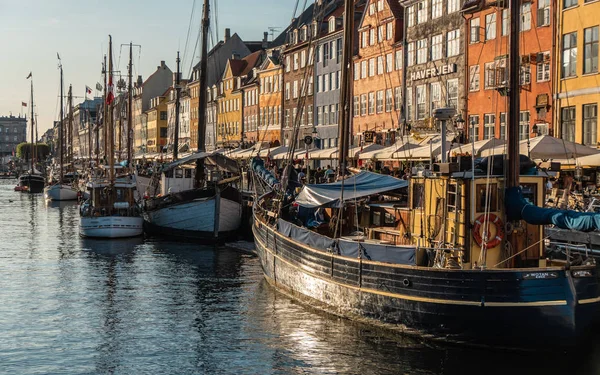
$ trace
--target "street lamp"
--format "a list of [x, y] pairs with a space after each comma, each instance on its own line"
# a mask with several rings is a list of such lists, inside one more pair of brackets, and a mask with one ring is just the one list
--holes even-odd
[[460, 142], [463, 143], [464, 143], [464, 129], [466, 121], [463, 119], [462, 114], [459, 113], [455, 121], [456, 123], [456, 127], [459, 133]]

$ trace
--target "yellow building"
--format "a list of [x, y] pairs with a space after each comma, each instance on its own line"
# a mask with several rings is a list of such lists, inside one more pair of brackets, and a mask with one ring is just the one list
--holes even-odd
[[218, 99], [217, 130], [216, 139], [217, 143], [217, 147], [238, 147], [243, 141], [243, 102], [242, 97], [243, 93], [241, 89], [243, 81], [252, 70], [255, 67], [260, 63], [262, 55], [262, 51], [258, 51], [249, 55], [242, 59], [235, 57], [228, 60], [221, 82], [220, 95]]
[[199, 88], [198, 71], [193, 71], [193, 81], [187, 84], [187, 86], [190, 97], [190, 148], [194, 150], [198, 150], [198, 120], [199, 98]]
[[278, 146], [281, 142], [282, 107], [283, 67], [279, 59], [278, 53], [273, 53], [265, 59], [258, 74], [260, 82], [259, 99], [258, 103], [259, 107], [258, 122], [253, 128], [248, 128], [254, 130], [256, 141], [267, 142], [272, 146]]
[[598, 51], [600, 16], [600, 2], [591, 0], [566, 0], [559, 1], [558, 28], [556, 33], [558, 39], [556, 43], [554, 73], [556, 85], [555, 106], [555, 136], [566, 140], [573, 141], [594, 147], [598, 147], [598, 125], [597, 116], [600, 99], [600, 76], [598, 68]]
[[167, 122], [167, 100], [166, 96], [161, 96], [150, 99], [150, 109], [146, 111], [147, 117], [147, 153], [162, 152], [162, 147], [167, 144], [168, 123]]

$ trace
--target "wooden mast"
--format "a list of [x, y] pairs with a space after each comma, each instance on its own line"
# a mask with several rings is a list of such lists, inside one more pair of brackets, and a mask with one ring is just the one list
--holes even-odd
[[177, 69], [175, 87], [176, 92], [175, 115], [174, 133], [173, 150], [173, 161], [178, 160], [178, 146], [179, 125], [180, 103], [180, 95], [181, 91], [180, 80], [180, 59], [179, 54], [180, 56], [179, 50], [177, 53], [177, 57], [176, 61], [177, 65]]
[[127, 138], [127, 164], [131, 172], [132, 160], [132, 123], [131, 125], [132, 117], [132, 102], [133, 98], [132, 71], [132, 49], [133, 45], [130, 41], [129, 59], [128, 70], [128, 97], [127, 120], [127, 130], [126, 134]]
[[70, 165], [74, 168], [73, 151], [74, 147], [73, 146], [73, 117], [72, 94], [72, 85], [70, 85], [68, 94], [69, 106], [69, 120], [68, 124], [69, 144], [68, 161]]
[[[31, 125], [31, 137], [30, 135], [31, 141], [30, 158], [31, 170], [31, 174], [34, 174], [35, 169], [34, 168], [34, 154], [35, 150], [34, 139], [34, 112], [33, 89], [33, 80], [31, 72], [29, 76], [31, 79], [30, 85], [31, 89], [31, 117], [30, 121]], [[31, 178], [30, 180], [30, 185], [31, 183]]]
[[[208, 52], [207, 48], [209, 24], [209, 0], [204, 0], [203, 16], [202, 21], [202, 32], [200, 69], [198, 95], [199, 99], [198, 114], [198, 142], [197, 147], [199, 153], [205, 151], [206, 115], [206, 96], [207, 58]], [[204, 162], [204, 158], [199, 158], [196, 162], [195, 187], [199, 188], [205, 179]]]
[[63, 127], [64, 121], [64, 108], [63, 99], [64, 95], [63, 90], [64, 83], [63, 78], [63, 71], [62, 64], [59, 57], [60, 81], [60, 117], [59, 138], [60, 146], [59, 150], [60, 156], [60, 165], [59, 183], [62, 184], [64, 176], [63, 166], [64, 160], [64, 131]]
[[354, 0], [345, 0], [344, 10], [344, 39], [341, 69], [340, 98], [339, 134], [338, 147], [339, 176], [343, 176], [346, 169], [348, 149], [349, 147], [349, 133], [351, 116], [350, 113], [351, 84], [350, 78], [352, 74], [353, 33], [354, 33]]
[[108, 152], [108, 157], [110, 172], [109, 171], [110, 180], [110, 184], [114, 185], [115, 178], [114, 163], [114, 146], [113, 115], [113, 107], [112, 80], [112, 36], [109, 35], [109, 50], [108, 67], [107, 74], [109, 78], [108, 83], [111, 87], [108, 88], [109, 93], [107, 98], [108, 106], [108, 114], [106, 131], [109, 137], [108, 142], [109, 149]]
[[104, 77], [104, 94], [103, 117], [103, 129], [104, 147], [103, 152], [104, 150], [104, 156], [106, 159], [107, 153], [107, 118], [108, 114], [106, 101], [107, 93], [107, 73], [108, 75], [107, 66], [107, 58], [105, 54], [104, 59], [103, 69]]

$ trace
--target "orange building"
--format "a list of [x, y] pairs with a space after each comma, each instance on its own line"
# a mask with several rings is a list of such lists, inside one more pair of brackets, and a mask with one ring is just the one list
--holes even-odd
[[353, 114], [352, 129], [355, 144], [360, 144], [363, 140], [361, 136], [366, 131], [374, 131], [376, 135], [374, 142], [382, 144], [390, 144], [396, 139], [394, 130], [398, 128], [401, 107], [402, 87], [402, 69], [403, 63], [402, 48], [402, 25], [403, 13], [398, 1], [386, 0], [368, 0], [362, 18], [357, 26], [358, 32], [358, 54], [354, 57], [353, 86]]
[[[509, 81], [508, 62], [508, 38], [510, 31], [509, 9], [500, 6], [501, 2], [486, 0], [469, 0], [463, 7], [466, 21], [465, 28], [467, 36], [465, 39], [467, 56], [465, 70], [468, 74], [465, 80], [465, 90], [468, 94], [467, 107], [468, 116], [465, 133], [477, 140], [495, 138], [505, 139], [506, 131], [508, 97], [506, 95]], [[521, 64], [520, 117], [519, 136], [520, 140], [540, 134], [552, 134], [552, 91], [551, 54], [553, 42], [553, 5], [557, 4], [548, 0], [538, 0], [534, 2], [521, 2], [520, 48]]]
[[[281, 144], [281, 134], [283, 95], [282, 97], [283, 83], [283, 67], [280, 60], [279, 51], [275, 50], [271, 50], [258, 71], [258, 76], [260, 84], [259, 97], [258, 103], [259, 107], [259, 119], [258, 124], [254, 123], [254, 136], [256, 140], [262, 142], [268, 142], [271, 147]], [[247, 138], [251, 138], [250, 133]]]

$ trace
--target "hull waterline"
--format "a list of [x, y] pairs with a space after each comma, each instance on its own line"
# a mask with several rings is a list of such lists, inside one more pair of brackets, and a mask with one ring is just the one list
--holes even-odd
[[116, 238], [135, 237], [143, 234], [143, 217], [109, 216], [101, 217], [80, 217], [80, 235], [84, 237], [93, 238]]
[[59, 184], [49, 186], [44, 189], [44, 198], [55, 201], [59, 201], [78, 200], [78, 191], [74, 188], [69, 185]]

